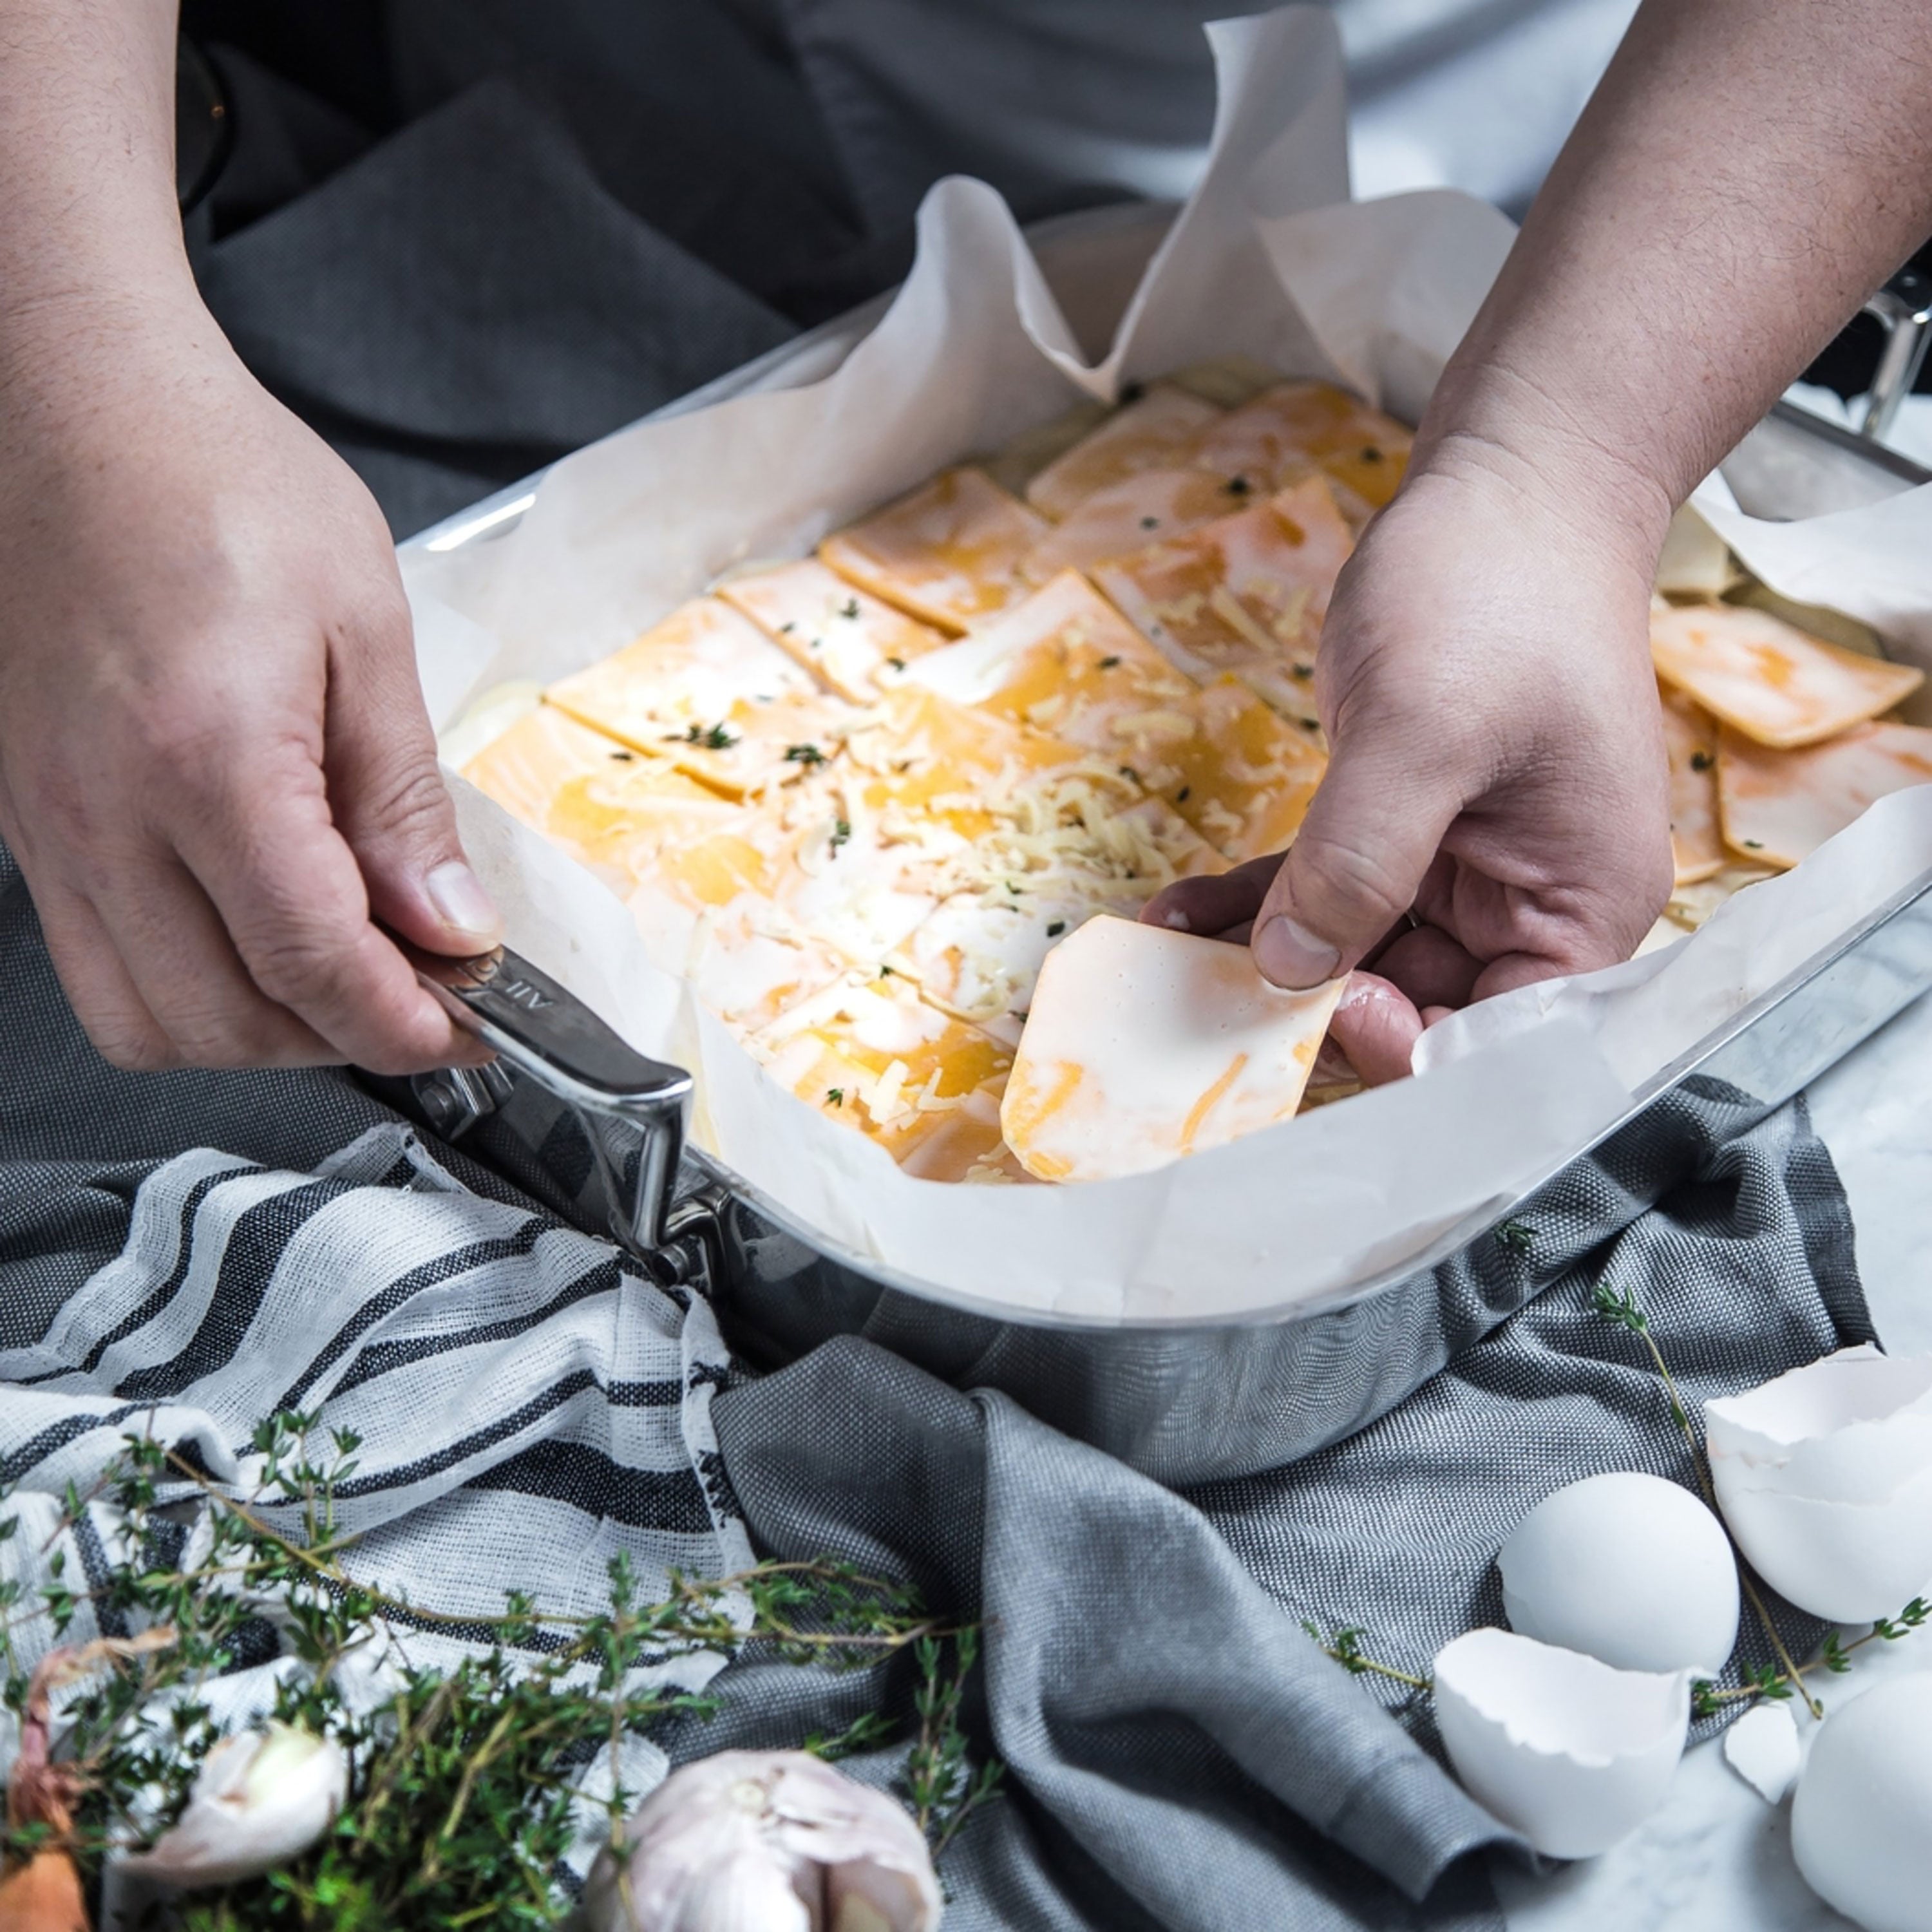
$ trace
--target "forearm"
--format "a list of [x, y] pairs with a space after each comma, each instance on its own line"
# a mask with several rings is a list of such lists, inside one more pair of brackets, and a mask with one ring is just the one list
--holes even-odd
[[198, 301], [186, 260], [175, 194], [173, 152], [176, 0], [0, 0], [0, 441], [10, 441], [56, 381], [100, 356], [118, 353], [165, 317], [167, 326], [213, 331]]
[[1932, 12], [1921, 0], [1648, 0], [1553, 170], [1490, 297], [1444, 376], [1426, 422], [1418, 470], [1450, 469], [1473, 457], [1540, 491], [1559, 484], [1640, 543], [1660, 536], [1668, 514], [1932, 227]]

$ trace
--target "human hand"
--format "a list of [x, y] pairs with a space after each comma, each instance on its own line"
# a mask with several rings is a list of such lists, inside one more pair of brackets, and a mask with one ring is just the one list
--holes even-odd
[[1490, 456], [1441, 446], [1370, 530], [1341, 580], [1324, 628], [1316, 682], [1332, 761], [1292, 847], [1220, 876], [1178, 881], [1148, 904], [1144, 920], [1249, 940], [1265, 977], [1298, 988], [1354, 971], [1330, 1035], [1370, 1084], [1403, 1076], [1423, 1027], [1469, 1001], [1557, 974], [1588, 970], [1628, 957], [1660, 912], [1672, 884], [1665, 758], [1647, 635], [1654, 519], [1592, 517], [1580, 505], [1554, 502]]
[[351, 1063], [388, 1074], [487, 1058], [425, 992], [376, 920], [429, 950], [468, 955], [495, 942], [496, 914], [464, 859], [413, 668], [410, 622], [387, 531], [368, 490], [328, 448], [252, 380], [199, 306], [187, 301], [135, 310], [46, 314], [34, 346], [0, 375], [0, 830], [26, 874], [56, 967], [82, 1025], [105, 1057], [124, 1068]]

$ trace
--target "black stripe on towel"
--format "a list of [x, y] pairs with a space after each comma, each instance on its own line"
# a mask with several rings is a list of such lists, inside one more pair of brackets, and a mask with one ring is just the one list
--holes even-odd
[[207, 1312], [186, 1346], [172, 1359], [134, 1372], [122, 1380], [117, 1393], [136, 1399], [159, 1400], [171, 1396], [223, 1366], [234, 1355], [262, 1306], [287, 1246], [318, 1209], [328, 1201], [355, 1190], [350, 1184], [328, 1180], [310, 1182], [256, 1204], [238, 1216], [228, 1236]]
[[[532, 1216], [510, 1235], [475, 1242], [437, 1256], [399, 1276], [364, 1304], [320, 1350], [302, 1376], [274, 1402], [274, 1411], [297, 1408], [326, 1371], [348, 1352], [361, 1336], [418, 1293], [499, 1261], [527, 1256], [552, 1223]], [[431, 1352], [460, 1337], [430, 1337]], [[355, 1379], [367, 1380], [358, 1361]]]
[[563, 1503], [596, 1520], [607, 1520], [634, 1528], [695, 1535], [710, 1533], [714, 1524], [703, 1489], [688, 1464], [668, 1471], [625, 1467], [598, 1449], [554, 1438], [537, 1442], [470, 1480], [464, 1486], [472, 1491], [509, 1492]]

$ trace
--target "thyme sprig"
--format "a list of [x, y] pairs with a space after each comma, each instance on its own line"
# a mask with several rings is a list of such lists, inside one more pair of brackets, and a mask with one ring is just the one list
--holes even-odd
[[[1876, 1642], [1897, 1642], [1932, 1622], [1932, 1602], [1916, 1597], [1893, 1618], [1878, 1619], [1864, 1634], [1846, 1642], [1836, 1630], [1826, 1633], [1816, 1659], [1802, 1666], [1792, 1658], [1732, 1540], [1741, 1587], [1766, 1633], [1778, 1662], [1741, 1666], [1741, 1681], [1736, 1687], [1720, 1688], [1708, 1679], [1694, 1679], [1690, 1688], [1693, 1719], [1713, 1718], [1732, 1702], [1802, 1700], [1814, 1719], [1822, 1719], [1825, 1708], [1804, 1681], [1808, 1675], [1847, 1672], [1852, 1654]], [[1597, 1314], [1641, 1340], [1663, 1386], [1672, 1422], [1685, 1440], [1703, 1499], [1730, 1537], [1718, 1502], [1706, 1450], [1642, 1305], [1630, 1289], [1617, 1291], [1602, 1280], [1592, 1288], [1592, 1306]], [[1361, 1648], [1366, 1632], [1359, 1626], [1331, 1626], [1326, 1636], [1316, 1622], [1304, 1618], [1302, 1627], [1329, 1657], [1353, 1675], [1374, 1674], [1408, 1685], [1419, 1695], [1433, 1692], [1433, 1680], [1400, 1670], [1369, 1655]], [[1528, 1255], [1534, 1246], [1534, 1231], [1520, 1221], [1511, 1221], [1496, 1230], [1498, 1241], [1519, 1254]]]
[[[1630, 1288], [1617, 1294], [1606, 1282], [1598, 1282], [1592, 1292], [1592, 1305], [1598, 1313], [1642, 1341], [1662, 1383], [1672, 1420], [1687, 1444], [1700, 1492], [1707, 1506], [1721, 1525], [1725, 1522], [1719, 1508], [1706, 1450], [1645, 1313]], [[1733, 1540], [1739, 1582], [1781, 1667], [1782, 1680], [1796, 1690], [1814, 1720], [1822, 1719], [1823, 1707], [1803, 1684], [1802, 1670], [1790, 1653]]]
[[1370, 1657], [1360, 1647], [1366, 1630], [1358, 1626], [1332, 1628], [1325, 1639], [1320, 1628], [1312, 1620], [1304, 1618], [1301, 1627], [1326, 1654], [1352, 1675], [1375, 1674], [1404, 1684], [1418, 1694], [1431, 1694], [1434, 1688], [1433, 1679], [1408, 1672]]
[[[973, 1771], [958, 1718], [979, 1634], [930, 1614], [911, 1588], [830, 1559], [765, 1562], [716, 1580], [670, 1573], [661, 1597], [644, 1589], [626, 1555], [609, 1564], [609, 1607], [592, 1615], [556, 1613], [511, 1592], [500, 1614], [440, 1611], [359, 1579], [346, 1568], [335, 1498], [362, 1444], [350, 1431], [322, 1432], [318, 1417], [289, 1414], [265, 1423], [253, 1439], [260, 1472], [248, 1495], [234, 1496], [170, 1447], [134, 1436], [98, 1484], [64, 1495], [40, 1583], [0, 1582], [0, 1652], [7, 1705], [22, 1712], [34, 1692], [20, 1657], [23, 1633], [62, 1640], [86, 1604], [99, 1626], [134, 1634], [42, 1657], [80, 1681], [58, 1718], [63, 1788], [73, 1794], [68, 1822], [11, 1822], [0, 1831], [0, 1862], [58, 1846], [92, 1875], [113, 1854], [148, 1844], [181, 1814], [200, 1766], [224, 1734], [209, 1687], [226, 1671], [278, 1657], [286, 1661], [265, 1716], [335, 1740], [350, 1764], [350, 1801], [333, 1831], [290, 1868], [185, 1904], [183, 1932], [302, 1928], [307, 1932], [559, 1926], [571, 1910], [570, 1858], [599, 1837], [617, 1839], [640, 1793], [626, 1784], [635, 1743], [673, 1718], [710, 1716], [718, 1700], [676, 1682], [670, 1666], [752, 1649], [795, 1666], [854, 1671], [910, 1651], [919, 1674], [904, 1796], [938, 1849], [997, 1789], [998, 1766]], [[104, 1581], [80, 1591], [67, 1583], [59, 1539], [94, 1508], [111, 1554]], [[835, 1736], [803, 1741], [828, 1758], [880, 1747], [896, 1727], [874, 1710]], [[411, 1654], [438, 1635], [471, 1647], [453, 1664]], [[18, 1537], [20, 1517], [0, 1515], [0, 1545]]]

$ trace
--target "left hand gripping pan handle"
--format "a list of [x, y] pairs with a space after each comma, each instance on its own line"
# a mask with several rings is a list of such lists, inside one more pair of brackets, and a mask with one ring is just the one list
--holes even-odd
[[638, 1053], [563, 986], [507, 947], [460, 960], [432, 954], [398, 940], [422, 982], [460, 1025], [492, 1048], [506, 1066], [521, 1073], [578, 1112], [600, 1160], [604, 1159], [605, 1138], [595, 1130], [599, 1120], [622, 1124], [640, 1149], [634, 1176], [608, 1174], [611, 1199], [627, 1203], [627, 1244], [649, 1251], [663, 1245], [682, 1148], [693, 1084], [689, 1072]]

